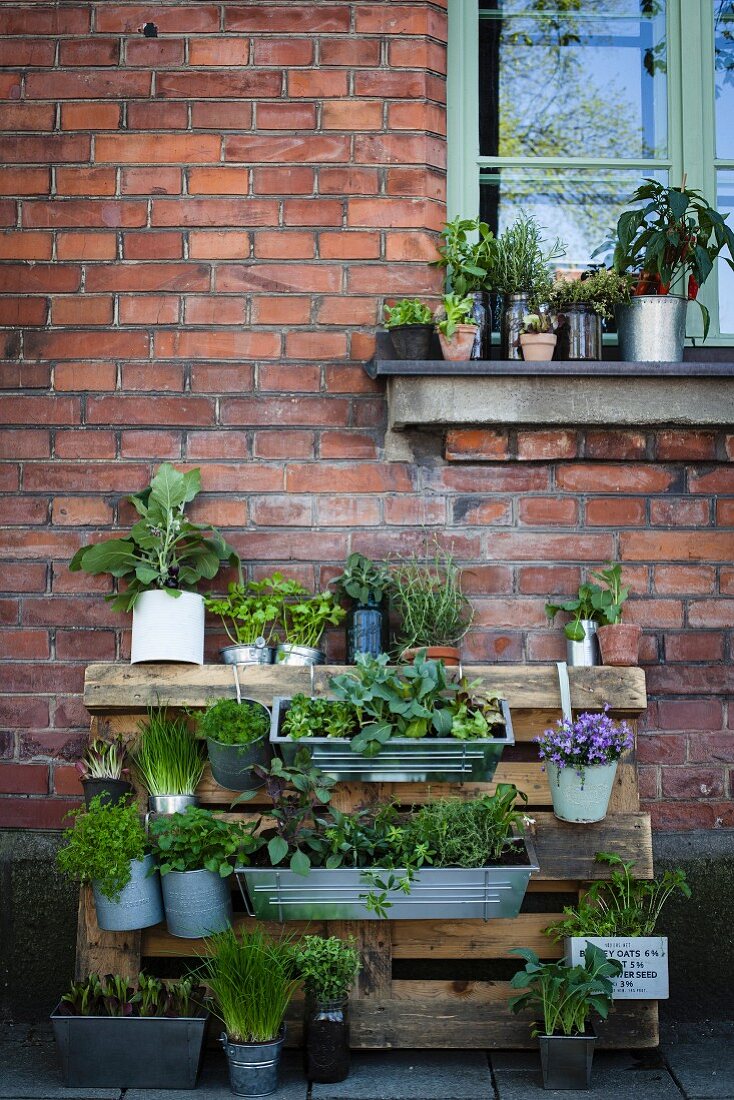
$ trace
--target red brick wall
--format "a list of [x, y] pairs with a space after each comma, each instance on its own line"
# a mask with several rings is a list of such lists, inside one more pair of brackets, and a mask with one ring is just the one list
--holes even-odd
[[[643, 625], [653, 701], [641, 747], [643, 785], [659, 823], [677, 828], [734, 824], [727, 764], [734, 761], [726, 698], [734, 571], [731, 566], [734, 477], [730, 439], [677, 433], [455, 433], [447, 440], [447, 461], [416, 466], [381, 462], [384, 407], [381, 389], [362, 372], [385, 295], [432, 294], [439, 288], [438, 272], [425, 266], [445, 210], [445, 2], [182, 2], [146, 5], [71, 2], [4, 4], [0, 10], [0, 332], [3, 346], [0, 453], [0, 826], [55, 827], [76, 791], [72, 767], [87, 721], [79, 696], [86, 662], [127, 658], [128, 622], [101, 601], [107, 583], [67, 572], [68, 557], [82, 541], [129, 518], [119, 495], [142, 488], [160, 460], [201, 465], [205, 491], [195, 510], [225, 528], [256, 576], [280, 566], [312, 585], [326, 582], [351, 548], [378, 555], [419, 545], [422, 524], [447, 532], [466, 566], [478, 617], [467, 650], [481, 660], [546, 660], [561, 655], [559, 634], [544, 624], [544, 596], [576, 587], [584, 565], [621, 555], [638, 596], [632, 612]], [[161, 37], [146, 40], [139, 28], [156, 22]]]

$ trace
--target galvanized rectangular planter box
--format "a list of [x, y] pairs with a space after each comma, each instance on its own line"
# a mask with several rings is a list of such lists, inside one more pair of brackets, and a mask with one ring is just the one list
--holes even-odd
[[60, 1004], [51, 1016], [65, 1086], [81, 1088], [117, 1088], [194, 1089], [198, 1077], [208, 1013], [190, 1017], [144, 1017], [68, 1016], [60, 1014]]
[[292, 763], [300, 747], [309, 747], [315, 765], [335, 779], [368, 782], [453, 782], [460, 781], [491, 782], [504, 747], [515, 743], [509, 706], [505, 700], [501, 700], [505, 736], [467, 741], [450, 738], [394, 738], [373, 758], [353, 752], [348, 738], [307, 737], [296, 740], [280, 735], [282, 723], [291, 701], [289, 697], [277, 697], [273, 699], [270, 740], [286, 763]]
[[[297, 875], [289, 869], [239, 867], [235, 871], [249, 914], [260, 919], [280, 921], [295, 920], [368, 920], [381, 918], [366, 906], [366, 896], [374, 887], [375, 874], [384, 881], [391, 875], [398, 881], [405, 875], [405, 871], [377, 869], [361, 870], [349, 868], [314, 869], [306, 876]], [[397, 887], [389, 892], [387, 920], [512, 918], [517, 916], [528, 886], [531, 873], [540, 871], [531, 841], [523, 837], [530, 863], [525, 865], [462, 869], [425, 867], [415, 874], [408, 894]]]
[[566, 961], [570, 966], [583, 963], [586, 943], [590, 942], [605, 951], [608, 956], [618, 960], [624, 967], [622, 974], [614, 980], [613, 1000], [655, 1000], [668, 999], [668, 938], [663, 936], [616, 938], [594, 937], [569, 937], [564, 940]]

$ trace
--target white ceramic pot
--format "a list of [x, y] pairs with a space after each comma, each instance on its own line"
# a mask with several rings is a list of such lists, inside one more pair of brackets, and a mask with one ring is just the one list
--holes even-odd
[[152, 590], [143, 593], [139, 596], [133, 609], [131, 663], [167, 661], [202, 665], [204, 661], [204, 631], [205, 611], [203, 597], [197, 593], [182, 592], [178, 597], [173, 597], [161, 590]]

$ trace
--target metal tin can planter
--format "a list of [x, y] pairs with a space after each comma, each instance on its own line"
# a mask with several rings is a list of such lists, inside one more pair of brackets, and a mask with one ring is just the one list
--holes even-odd
[[337, 779], [367, 782], [447, 782], [461, 780], [487, 782], [492, 780], [505, 746], [515, 743], [509, 707], [505, 700], [501, 700], [505, 736], [467, 741], [454, 738], [393, 738], [372, 758], [354, 752], [348, 738], [305, 737], [295, 740], [281, 735], [280, 730], [290, 702], [289, 698], [276, 696], [273, 700], [270, 740], [286, 763], [293, 763], [300, 748], [309, 748], [314, 764], [327, 774]]
[[304, 1017], [304, 1073], [310, 1083], [338, 1083], [348, 1077], [350, 1069], [350, 1038], [348, 1008], [348, 999], [331, 1002], [318, 1002], [307, 996]]
[[87, 778], [80, 781], [84, 792], [85, 805], [88, 809], [92, 798], [100, 796], [102, 805], [116, 805], [128, 794], [132, 791], [132, 784], [122, 779], [98, 778]]
[[263, 644], [243, 645], [231, 645], [220, 649], [220, 655], [223, 663], [230, 665], [252, 665], [273, 664], [275, 652], [273, 647], [266, 645], [264, 639], [258, 639]]
[[606, 815], [617, 769], [617, 761], [606, 765], [585, 766], [583, 780], [572, 766], [560, 769], [548, 760], [546, 766], [551, 792], [555, 816], [562, 820], [575, 823], [590, 823], [602, 820]]
[[224, 1033], [221, 1038], [227, 1060], [231, 1089], [235, 1095], [251, 1098], [256, 1098], [271, 1095], [278, 1089], [278, 1074], [285, 1033], [284, 1027], [278, 1038], [269, 1042], [248, 1044], [231, 1042]]
[[660, 1000], [669, 998], [668, 939], [663, 936], [635, 937], [585, 937], [567, 937], [564, 941], [566, 963], [571, 966], [583, 964], [587, 941], [602, 949], [608, 957], [618, 960], [624, 967], [622, 974], [612, 979], [614, 988], [612, 1000]]
[[232, 902], [230, 890], [230, 880], [221, 878], [216, 872], [203, 869], [194, 871], [172, 871], [162, 877], [161, 883], [167, 928], [172, 935], [182, 938], [199, 938], [221, 931], [230, 925], [232, 917]]
[[584, 630], [585, 638], [581, 641], [566, 640], [567, 658], [567, 664], [571, 667], [590, 667], [599, 665], [600, 661], [599, 648], [597, 636], [597, 623], [593, 620], [580, 620], [580, 625]]
[[181, 592], [178, 597], [174, 597], [161, 590], [141, 592], [133, 609], [133, 618], [131, 652], [131, 663], [170, 661], [202, 665], [204, 661], [204, 629], [205, 611], [203, 597], [197, 593]]
[[387, 916], [389, 920], [511, 918], [517, 916], [532, 873], [539, 870], [534, 850], [528, 839], [524, 839], [529, 862], [525, 864], [464, 869], [456, 868], [423, 868], [413, 875], [409, 893], [404, 893], [399, 884], [406, 876], [406, 871], [375, 868], [360, 870], [350, 868], [312, 869], [307, 876], [298, 875], [288, 869], [240, 867], [235, 870], [250, 915], [267, 920], [370, 920], [383, 918], [367, 907], [367, 894], [375, 887], [375, 876], [385, 881], [392, 877], [396, 886], [389, 891]]
[[201, 1059], [208, 1014], [204, 1013], [190, 1017], [115, 1017], [69, 1016], [60, 1013], [60, 1004], [51, 1016], [61, 1067], [63, 1082], [66, 1087], [87, 1088], [193, 1089], [196, 1085]]
[[645, 295], [633, 296], [629, 303], [615, 305], [615, 311], [621, 360], [632, 362], [682, 362], [688, 302], [683, 296], [669, 295]]
[[277, 646], [275, 664], [282, 664], [299, 666], [320, 665], [325, 663], [325, 654], [320, 650], [312, 647], [295, 645], [283, 643]]
[[271, 748], [269, 742], [264, 736], [258, 740], [249, 744], [223, 744], [211, 738], [207, 738], [208, 753], [212, 774], [217, 783], [226, 789], [234, 791], [244, 791], [257, 789], [263, 785], [263, 781], [252, 770], [256, 765], [267, 766], [271, 757]]
[[587, 1090], [590, 1086], [593, 1059], [596, 1036], [588, 1033], [582, 1036], [552, 1036], [540, 1034], [539, 1039], [544, 1089], [573, 1090]]
[[131, 879], [127, 886], [122, 890], [118, 901], [114, 901], [103, 894], [95, 881], [91, 882], [99, 928], [106, 931], [131, 931], [156, 925], [163, 920], [164, 915], [159, 874], [155, 869], [152, 855], [147, 855], [141, 860], [134, 860], [130, 863]]

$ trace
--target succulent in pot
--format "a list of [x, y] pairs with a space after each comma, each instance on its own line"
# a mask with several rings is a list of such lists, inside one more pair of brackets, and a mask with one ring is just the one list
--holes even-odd
[[556, 320], [556, 358], [563, 361], [602, 360], [602, 322], [610, 320], [614, 315], [614, 309], [617, 304], [629, 301], [629, 287], [627, 279], [613, 271], [602, 266], [583, 271], [577, 278], [566, 275], [556, 279], [548, 296], [548, 305]]
[[82, 570], [93, 575], [108, 574], [125, 582], [125, 590], [107, 597], [115, 610], [133, 610], [131, 662], [174, 661], [202, 664], [204, 643], [204, 599], [196, 590], [201, 581], [214, 579], [223, 563], [239, 566], [239, 557], [213, 526], [192, 524], [185, 516], [186, 505], [195, 499], [201, 488], [199, 468], [184, 473], [165, 462], [158, 470], [147, 489], [127, 498], [140, 517], [127, 537], [110, 539], [80, 548], [70, 561], [70, 571]]
[[462, 361], [468, 359], [478, 331], [478, 326], [471, 321], [473, 302], [470, 297], [451, 293], [443, 297], [441, 309], [437, 315], [437, 327], [443, 358], [450, 361]]
[[262, 780], [253, 770], [256, 765], [266, 766], [270, 758], [270, 745], [268, 738], [270, 727], [270, 713], [264, 705], [252, 699], [233, 700], [223, 698], [213, 703], [199, 716], [197, 723], [199, 732], [206, 738], [209, 759], [213, 776], [217, 783], [230, 790], [240, 791], [262, 787]]
[[149, 796], [150, 813], [168, 813], [177, 812], [196, 803], [196, 789], [201, 779], [205, 763], [202, 746], [197, 741], [188, 718], [182, 714], [173, 714], [163, 707], [149, 707], [147, 719], [138, 723], [138, 736], [130, 747], [130, 754], [136, 774]]
[[221, 1037], [227, 1060], [232, 1091], [238, 1096], [257, 1097], [274, 1094], [278, 1088], [278, 1073], [285, 1032], [285, 1015], [298, 986], [292, 941], [288, 938], [273, 939], [258, 928], [238, 932], [230, 928], [211, 937], [207, 942], [207, 956], [203, 960], [200, 973], [212, 996], [214, 1013], [222, 1022], [225, 1032]]
[[390, 334], [397, 358], [403, 360], [425, 360], [429, 358], [433, 331], [433, 316], [429, 307], [418, 299], [410, 299], [404, 298], [391, 305], [386, 304], [384, 308], [385, 316], [385, 324]]
[[160, 882], [154, 864], [137, 805], [129, 796], [116, 803], [103, 803], [100, 795], [92, 799], [88, 808], [70, 812], [75, 824], [64, 833], [66, 844], [57, 853], [57, 862], [60, 870], [77, 881], [91, 884], [99, 928], [109, 931], [130, 931], [155, 925], [163, 919]]
[[436, 542], [429, 554], [422, 558], [415, 556], [392, 559], [390, 566], [392, 600], [400, 620], [400, 629], [397, 644], [404, 659], [413, 659], [418, 650], [425, 649], [427, 657], [441, 660], [450, 665], [459, 665], [458, 644], [470, 627], [473, 616], [472, 607], [462, 590], [461, 572], [452, 553], [443, 549]]
[[281, 625], [282, 601], [276, 589], [267, 582], [245, 582], [230, 583], [226, 596], [209, 595], [204, 602], [207, 611], [219, 616], [231, 644], [220, 651], [224, 664], [267, 664], [273, 661], [277, 631]]
[[523, 315], [519, 338], [524, 361], [545, 362], [552, 360], [557, 338], [553, 330], [554, 326], [552, 316], [542, 311], [535, 313], [527, 313]]
[[357, 653], [367, 653], [373, 656], [379, 655], [385, 649], [387, 621], [384, 604], [390, 585], [389, 571], [383, 563], [376, 563], [359, 553], [354, 552], [347, 558], [344, 570], [333, 582], [341, 599], [348, 599], [351, 603], [346, 620], [347, 662], [353, 664]]
[[493, 285], [497, 243], [488, 225], [478, 218], [466, 219], [458, 216], [444, 225], [438, 250], [440, 258], [431, 263], [445, 270], [445, 290], [462, 298], [470, 298], [472, 302], [471, 321], [477, 325], [477, 331], [467, 357], [472, 360], [488, 359], [490, 355], [492, 328], [492, 314], [489, 302], [489, 292]]
[[109, 802], [116, 803], [133, 790], [128, 778], [129, 772], [126, 746], [123, 739], [118, 736], [107, 740], [97, 737], [93, 738], [75, 767], [79, 774], [84, 793], [85, 802], [88, 807], [94, 796], [100, 796], [102, 804]]
[[528, 1010], [536, 1013], [536, 1022], [531, 1033], [539, 1037], [544, 1089], [588, 1089], [590, 1085], [595, 1036], [589, 1023], [593, 1012], [605, 1020], [612, 1005], [613, 979], [623, 971], [620, 962], [609, 958], [597, 947], [588, 943], [583, 964], [571, 967], [559, 962], [542, 962], [531, 949], [515, 948], [510, 951], [525, 960], [525, 967], [512, 977], [511, 987], [525, 991], [511, 998], [509, 1006], [513, 1014]]
[[295, 950], [295, 962], [298, 974], [305, 987], [306, 997], [304, 1016], [304, 1072], [310, 1083], [336, 1083], [347, 1078], [350, 1068], [350, 1046], [348, 1004], [348, 994], [360, 970], [360, 959], [353, 940], [342, 940], [334, 936], [326, 938], [308, 934], [297, 944]]
[[501, 233], [497, 240], [496, 260], [494, 274], [496, 288], [503, 298], [501, 326], [500, 358], [510, 360], [521, 360], [520, 332], [524, 315], [547, 301], [553, 281], [553, 261], [565, 256], [565, 245], [558, 237], [551, 243], [543, 237], [544, 230], [533, 216], [521, 213], [516, 220]]

